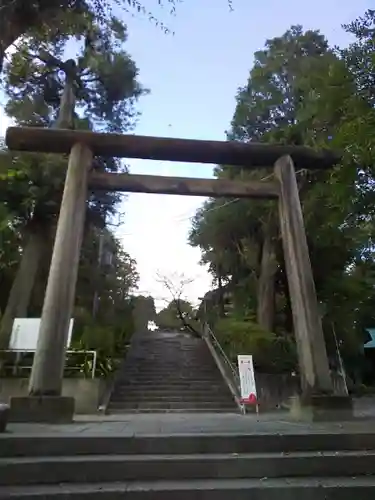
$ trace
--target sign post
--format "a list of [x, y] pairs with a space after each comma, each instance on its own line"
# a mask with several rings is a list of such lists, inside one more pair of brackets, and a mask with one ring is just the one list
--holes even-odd
[[248, 405], [255, 405], [257, 414], [259, 413], [259, 409], [257, 395], [255, 377], [253, 362], [253, 355], [238, 355], [238, 363], [240, 382], [241, 398], [241, 402]]

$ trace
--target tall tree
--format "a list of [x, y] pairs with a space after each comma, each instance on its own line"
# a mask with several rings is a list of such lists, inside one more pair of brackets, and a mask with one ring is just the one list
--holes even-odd
[[[147, 11], [140, 0], [31, 0], [30, 2], [22, 0], [0, 0], [0, 73], [1, 73], [6, 50], [23, 35], [28, 35], [46, 29], [53, 33], [54, 39], [57, 42], [66, 37], [79, 23], [81, 32], [82, 28], [86, 28], [89, 36], [90, 19], [94, 18], [101, 23], [105, 23], [112, 18], [114, 7], [120, 7], [125, 13], [129, 10], [135, 10], [146, 15], [165, 30], [168, 29], [154, 17], [152, 13]], [[166, 0], [173, 12], [178, 0]], [[155, 3], [160, 5], [162, 1], [158, 0]]]
[[[317, 30], [304, 32], [301, 26], [294, 26], [282, 36], [267, 41], [265, 49], [255, 53], [255, 60], [246, 85], [240, 88], [236, 97], [236, 108], [228, 136], [230, 140], [247, 141], [268, 141], [298, 144], [304, 141], [305, 130], [299, 125], [298, 114], [306, 93], [300, 82], [307, 70], [323, 57], [330, 57], [327, 41]], [[232, 248], [232, 260], [236, 260], [236, 267], [230, 266], [229, 273], [232, 281], [248, 282], [247, 290], [256, 287], [258, 299], [258, 322], [266, 329], [272, 330], [274, 325], [275, 297], [275, 282], [278, 269], [276, 255], [282, 251], [277, 240], [277, 211], [274, 203], [233, 200], [229, 203], [218, 200], [210, 202], [199, 216], [207, 212], [208, 219], [215, 221], [212, 230], [214, 234], [220, 236], [213, 252], [209, 253], [217, 262], [218, 254], [225, 258]], [[271, 173], [266, 170], [250, 173], [242, 169], [221, 166], [216, 169], [216, 176], [247, 179], [268, 177]], [[197, 218], [194, 222], [190, 241], [194, 244], [199, 244], [199, 235], [202, 231], [203, 227]]]
[[[169, 28], [144, 6], [144, 2], [140, 0], [32, 0], [28, 1], [22, 0], [0, 0], [0, 72], [1, 74], [5, 55], [7, 49], [22, 36], [43, 29], [47, 29], [54, 33], [55, 40], [57, 41], [71, 33], [71, 28], [79, 23], [82, 29], [85, 25], [85, 20], [94, 17], [102, 24], [112, 17], [114, 8], [119, 8], [126, 14], [133, 11], [145, 15], [152, 22], [166, 33], [170, 33]], [[155, 6], [168, 5], [170, 13], [175, 13], [177, 4], [183, 0], [154, 0]], [[227, 0], [228, 6], [232, 10], [232, 0]]]
[[[26, 39], [19, 47], [6, 69], [6, 88], [9, 99], [6, 108], [7, 113], [20, 125], [52, 126], [79, 127], [116, 131], [125, 131], [133, 126], [137, 115], [134, 108], [135, 101], [144, 92], [136, 80], [137, 70], [133, 62], [121, 47], [126, 39], [126, 28], [118, 19], [112, 18], [105, 26], [92, 23], [91, 28], [91, 45], [83, 44], [77, 61], [61, 59], [66, 44], [65, 40], [55, 43], [48, 31], [43, 37]], [[13, 284], [1, 324], [0, 337], [4, 346], [8, 343], [14, 316], [25, 316], [47, 236], [55, 222], [61, 197], [66, 161], [64, 157], [51, 157], [51, 155], [10, 154], [2, 157], [13, 165], [3, 182], [8, 206], [24, 218], [24, 235], [26, 242], [19, 270]], [[110, 216], [120, 198], [115, 194], [106, 193], [93, 195], [88, 201], [89, 221], [103, 226], [106, 217]], [[98, 159], [95, 168], [112, 171], [124, 169], [121, 163], [112, 159]], [[60, 79], [61, 71], [66, 79]], [[12, 174], [16, 168], [17, 176]]]
[[[324, 305], [324, 322], [327, 340], [331, 345], [331, 359], [335, 354], [331, 324], [335, 325], [339, 337], [353, 354], [360, 342], [356, 333], [362, 328], [354, 317], [359, 318], [358, 300], [361, 295], [361, 306], [366, 310], [367, 296], [372, 296], [370, 275], [360, 281], [357, 266], [371, 255], [372, 246], [367, 235], [373, 215], [372, 190], [373, 148], [366, 152], [365, 143], [371, 144], [375, 134], [370, 129], [373, 122], [373, 108], [368, 97], [371, 79], [364, 76], [370, 68], [372, 15], [367, 14], [364, 19], [346, 28], [368, 34], [343, 52], [329, 48], [326, 40], [319, 32], [303, 31], [301, 27], [293, 27], [282, 36], [266, 42], [265, 50], [256, 53], [255, 62], [248, 81], [238, 92], [236, 107], [228, 138], [233, 140], [275, 142], [337, 148], [344, 151], [343, 164], [329, 172], [297, 172], [312, 263], [319, 298]], [[288, 291], [280, 242], [275, 227], [275, 208], [272, 204], [237, 200], [211, 200], [196, 214], [190, 236], [191, 243], [203, 249], [202, 257], [214, 273], [218, 258], [222, 260], [225, 279], [232, 290], [232, 298], [245, 316], [258, 310], [257, 320], [264, 327], [281, 333], [292, 329]], [[273, 174], [267, 170], [249, 174], [245, 170], [221, 166], [216, 169], [216, 175], [234, 178], [267, 178]], [[267, 297], [269, 307], [262, 307], [261, 301]], [[365, 53], [358, 57], [359, 45]], [[362, 93], [367, 80], [367, 96]], [[270, 302], [274, 295], [275, 310]], [[256, 294], [258, 304], [253, 303]]]

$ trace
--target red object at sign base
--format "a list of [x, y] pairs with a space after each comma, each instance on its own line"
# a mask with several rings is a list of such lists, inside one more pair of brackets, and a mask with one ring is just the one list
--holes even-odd
[[256, 405], [257, 403], [257, 398], [255, 394], [253, 393], [251, 393], [248, 398], [242, 398], [241, 401], [242, 403]]

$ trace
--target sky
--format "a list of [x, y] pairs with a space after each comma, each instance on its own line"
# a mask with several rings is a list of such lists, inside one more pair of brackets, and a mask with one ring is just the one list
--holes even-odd
[[[224, 140], [234, 111], [237, 88], [245, 84], [252, 65], [254, 52], [263, 48], [266, 39], [282, 35], [291, 25], [300, 24], [306, 29], [319, 29], [328, 39], [331, 45], [346, 46], [351, 40], [341, 27], [374, 6], [374, 0], [316, 0], [312, 3], [295, 0], [233, 0], [233, 12], [229, 10], [227, 0], [185, 0], [179, 5], [175, 16], [170, 16], [167, 8], [162, 9], [157, 6], [157, 0], [142, 0], [143, 5], [172, 30], [175, 35], [166, 35], [143, 15], [123, 15], [128, 25], [129, 37], [125, 47], [139, 67], [139, 81], [152, 92], [138, 103], [142, 114], [135, 130], [138, 135]], [[200, 251], [188, 245], [187, 238], [193, 214], [204, 203], [204, 198], [167, 195], [129, 194], [120, 210], [122, 224], [115, 230], [125, 249], [136, 260], [140, 277], [139, 292], [155, 296], [158, 309], [171, 299], [164, 285], [156, 278], [158, 274], [178, 282], [178, 276], [182, 274], [193, 281], [184, 290], [184, 296], [195, 303], [211, 286], [211, 279], [205, 268], [199, 265]], [[196, 177], [212, 177], [212, 165], [160, 162], [141, 160], [128, 160], [131, 173]], [[0, 136], [8, 124], [0, 108]]]

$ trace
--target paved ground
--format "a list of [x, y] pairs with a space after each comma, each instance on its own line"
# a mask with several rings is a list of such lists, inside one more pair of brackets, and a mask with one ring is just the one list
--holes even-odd
[[98, 415], [77, 416], [74, 423], [63, 425], [41, 424], [8, 424], [6, 433], [0, 435], [0, 439], [11, 434], [34, 435], [68, 434], [105, 435], [112, 434], [124, 436], [147, 435], [196, 434], [240, 434], [245, 433], [290, 434], [316, 432], [321, 433], [333, 432], [337, 433], [346, 432], [375, 432], [375, 403], [373, 398], [362, 398], [355, 402], [355, 413], [357, 418], [351, 422], [317, 423], [298, 422], [291, 420], [288, 412], [277, 412], [260, 415], [251, 414], [243, 416], [238, 414], [128, 414], [103, 416]]
[[332, 432], [336, 433], [347, 432], [375, 432], [375, 419], [361, 419], [344, 423], [308, 423], [291, 421], [287, 413], [262, 416], [258, 418], [254, 415], [215, 414], [193, 415], [182, 415], [176, 414], [154, 415], [150, 414], [111, 416], [107, 417], [81, 416], [74, 423], [63, 425], [39, 424], [9, 424], [6, 433], [0, 435], [0, 439], [10, 434], [35, 435], [67, 434], [80, 435], [105, 435], [112, 434], [126, 436], [188, 434], [250, 434], [255, 433], [290, 434], [315, 432], [320, 433]]

